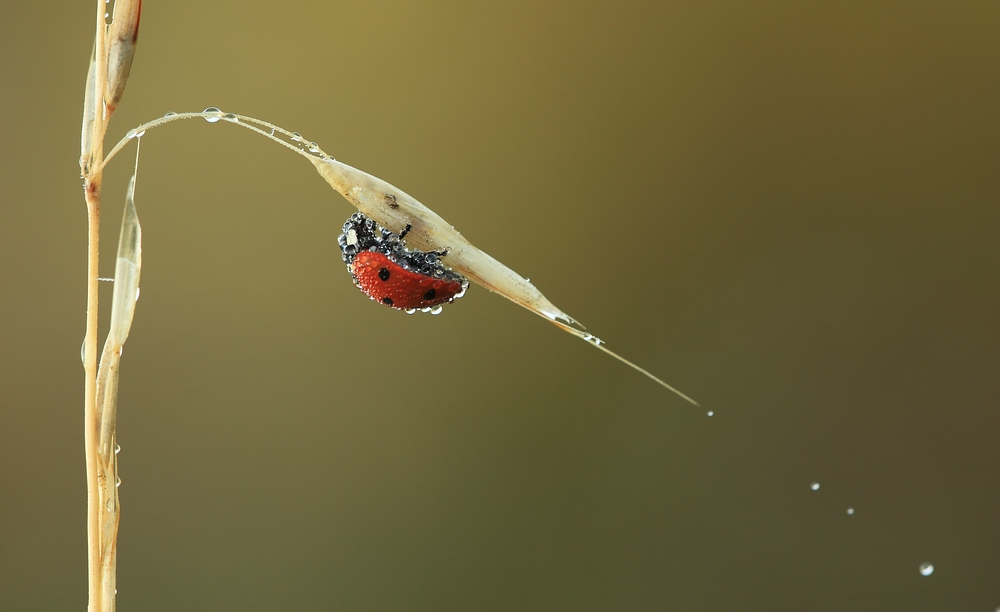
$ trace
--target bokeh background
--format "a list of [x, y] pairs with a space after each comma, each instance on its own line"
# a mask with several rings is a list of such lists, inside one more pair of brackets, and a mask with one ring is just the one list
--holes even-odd
[[[405, 314], [372, 304], [353, 287], [335, 242], [350, 207], [295, 155], [234, 126], [192, 121], [154, 130], [144, 137], [136, 201], [144, 231], [142, 293], [122, 364], [119, 428], [122, 509], [118, 601], [120, 610], [996, 610], [1000, 602], [1000, 5], [995, 2], [567, 2], [199, 2], [146, 2], [133, 73], [108, 141], [165, 112], [217, 107], [266, 119], [318, 141], [327, 151], [414, 194], [622, 353], [703, 402], [699, 410], [528, 312], [477, 287], [438, 317]], [[83, 86], [93, 33], [93, 2], [12, 3], [1, 22], [4, 135], [0, 227], [0, 609], [84, 610], [86, 598], [82, 340], [85, 320], [86, 221], [77, 162]], [[109, 277], [133, 148], [111, 165], [105, 191], [102, 275]], [[102, 286], [105, 326], [112, 291]]]

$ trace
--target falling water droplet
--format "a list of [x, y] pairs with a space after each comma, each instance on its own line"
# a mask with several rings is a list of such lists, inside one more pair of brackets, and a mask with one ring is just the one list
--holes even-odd
[[854, 508], [848, 508], [847, 510], [847, 514], [849, 515], [853, 515], [855, 512]]
[[711, 410], [707, 412], [707, 416], [711, 417], [714, 416], [714, 411], [711, 411]]
[[932, 575], [934, 571], [934, 567], [930, 562], [925, 562], [920, 564], [919, 569], [921, 575], [926, 577]]
[[[221, 110], [215, 107], [207, 107], [202, 113], [210, 113], [214, 114], [221, 115]], [[210, 123], [214, 123], [220, 120], [221, 116], [210, 116], [205, 118], [205, 120]]]
[[811, 484], [811, 488], [814, 492], [815, 491], [819, 490], [820, 486], [820, 483], [816, 482], [814, 482]]

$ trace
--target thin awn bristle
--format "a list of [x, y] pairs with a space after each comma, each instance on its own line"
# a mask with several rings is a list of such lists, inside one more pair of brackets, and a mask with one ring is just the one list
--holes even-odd
[[658, 384], [674, 393], [696, 407], [700, 407], [699, 403], [653, 374], [643, 368], [605, 347], [603, 341], [593, 335], [563, 324], [557, 321], [551, 321], [556, 325], [565, 331], [585, 341], [628, 366], [644, 375]]

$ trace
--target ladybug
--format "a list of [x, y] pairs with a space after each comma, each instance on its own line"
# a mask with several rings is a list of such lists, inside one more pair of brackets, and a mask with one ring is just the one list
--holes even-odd
[[411, 314], [418, 309], [435, 314], [441, 313], [441, 304], [448, 303], [463, 296], [468, 287], [467, 279], [445, 267], [440, 260], [447, 252], [410, 250], [405, 248], [405, 237], [412, 227], [408, 225], [398, 234], [380, 226], [373, 220], [359, 212], [353, 214], [345, 223], [338, 241], [345, 261], [357, 287], [374, 301]]

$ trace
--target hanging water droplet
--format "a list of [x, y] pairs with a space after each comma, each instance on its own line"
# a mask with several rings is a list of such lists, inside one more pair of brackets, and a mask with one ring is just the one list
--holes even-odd
[[121, 478], [116, 475], [116, 479], [115, 484], [116, 488], [121, 486]]
[[853, 508], [848, 508], [847, 510], [847, 514], [849, 515], [853, 515], [855, 513], [855, 509]]
[[934, 567], [930, 562], [925, 562], [920, 564], [919, 571], [922, 576], [930, 576], [934, 571]]
[[415, 313], [416, 311], [416, 309], [414, 309], [410, 308], [412, 309], [407, 309], [405, 310], [406, 314], [411, 315]]
[[120, 453], [121, 452], [121, 448], [119, 444], [116, 443], [115, 450], [116, 451], [114, 451], [116, 455]]
[[820, 489], [820, 483], [816, 482], [813, 482], [811, 485], [811, 490], [816, 491]]
[[220, 120], [222, 111], [215, 107], [207, 107], [202, 113], [209, 113], [217, 115], [214, 116], [205, 117], [205, 120], [210, 123], [214, 123]]
[[711, 410], [707, 412], [707, 416], [711, 417], [714, 416], [714, 411], [711, 411]]
[[301, 142], [303, 139], [301, 135], [297, 132], [292, 132], [290, 137], [293, 142]]
[[426, 313], [430, 312], [431, 308], [429, 307], [425, 307], [420, 309], [421, 312]]
[[177, 115], [177, 113], [172, 111], [167, 111], [169, 112], [165, 113], [164, 117], [169, 117]]
[[136, 138], [140, 138], [147, 132], [144, 130], [137, 132], [135, 135]]
[[128, 130], [125, 136], [127, 139], [131, 139], [136, 137], [137, 134], [135, 129], [132, 129]]
[[308, 151], [312, 153], [318, 153], [320, 149], [319, 148], [317, 143], [315, 142], [310, 142], [309, 144]]
[[443, 310], [443, 306], [439, 305], [438, 305], [430, 310], [431, 315], [439, 315]]
[[224, 115], [223, 119], [229, 122], [236, 123], [238, 122], [238, 118], [235, 114], [231, 113], [228, 113]]

